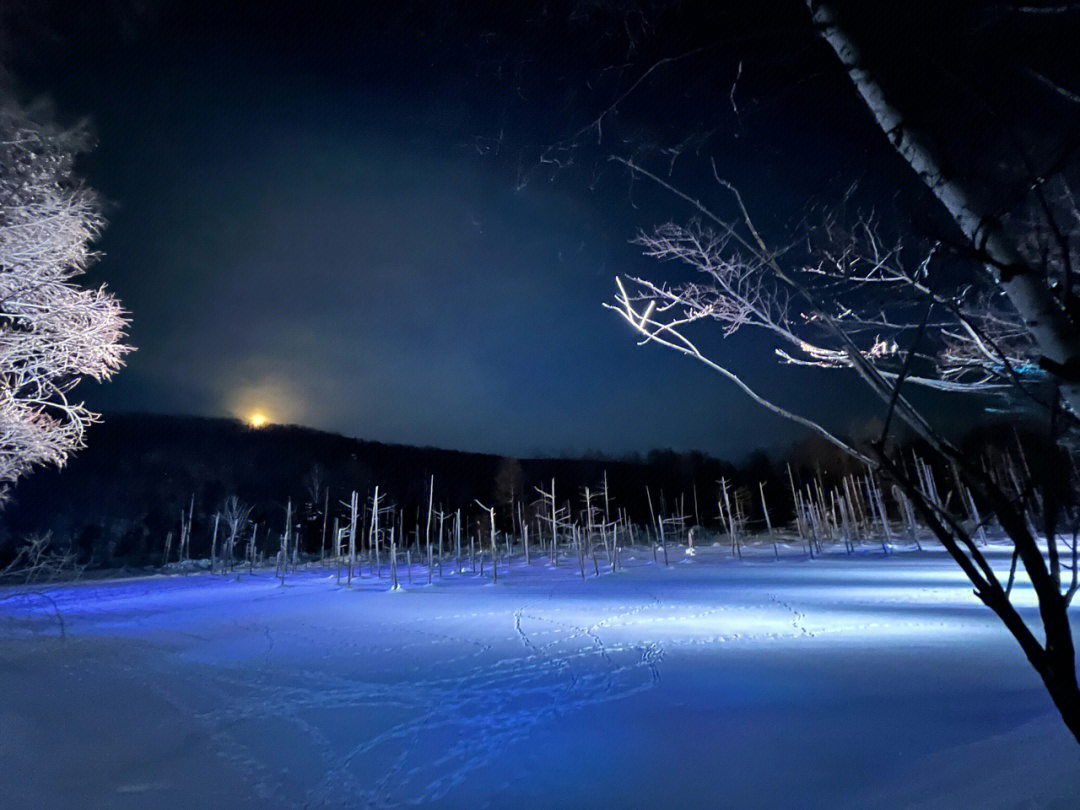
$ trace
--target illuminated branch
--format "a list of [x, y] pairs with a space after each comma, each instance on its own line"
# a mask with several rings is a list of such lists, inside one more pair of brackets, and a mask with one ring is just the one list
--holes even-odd
[[640, 313], [634, 306], [634, 300], [627, 293], [621, 279], [617, 277], [616, 282], [620, 291], [616, 297], [617, 306], [605, 303], [604, 307], [615, 311], [644, 337], [638, 345], [653, 342], [693, 358], [729, 379], [756, 402], [776, 414], [806, 427], [852, 456], [874, 467], [874, 461], [832, 434], [815, 422], [781, 407], [759, 395], [736, 374], [703, 355], [694, 344], [679, 331], [678, 321], [661, 322], [651, 316], [655, 308], [653, 301]]

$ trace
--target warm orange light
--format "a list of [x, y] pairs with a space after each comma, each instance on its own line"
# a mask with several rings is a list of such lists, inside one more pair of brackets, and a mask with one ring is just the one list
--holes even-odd
[[260, 428], [264, 426], [268, 423], [268, 419], [266, 415], [260, 412], [254, 412], [248, 417], [248, 422], [252, 428]]

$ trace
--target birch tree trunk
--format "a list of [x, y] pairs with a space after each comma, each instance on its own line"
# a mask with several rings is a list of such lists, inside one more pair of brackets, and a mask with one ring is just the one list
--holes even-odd
[[974, 192], [963, 179], [949, 171], [942, 157], [927, 138], [908, 123], [902, 112], [892, 105], [878, 82], [866, 67], [857, 44], [839, 22], [831, 3], [807, 0], [807, 5], [822, 37], [835, 52], [877, 123], [897, 151], [944, 207], [983, 260], [986, 269], [1017, 311], [1042, 356], [1040, 364], [1059, 380], [1062, 399], [1072, 413], [1080, 417], [1080, 334], [1056, 298], [1039, 270], [1024, 259], [997, 219], [976, 200]]

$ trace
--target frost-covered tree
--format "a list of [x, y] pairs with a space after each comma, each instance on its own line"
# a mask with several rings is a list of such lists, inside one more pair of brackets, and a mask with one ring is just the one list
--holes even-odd
[[5, 494], [13, 482], [38, 464], [63, 465], [71, 452], [83, 446], [84, 432], [98, 416], [72, 398], [72, 389], [84, 377], [101, 381], [116, 373], [130, 347], [123, 343], [128, 318], [117, 299], [103, 288], [84, 288], [75, 281], [96, 257], [91, 245], [105, 225], [98, 197], [78, 179], [73, 170], [74, 157], [88, 146], [85, 127], [66, 130], [38, 117], [6, 94], [0, 96], [0, 495]]

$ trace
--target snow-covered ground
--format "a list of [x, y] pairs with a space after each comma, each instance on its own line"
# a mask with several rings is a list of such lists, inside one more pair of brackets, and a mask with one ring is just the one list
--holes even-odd
[[430, 586], [417, 566], [413, 584], [396, 593], [367, 573], [351, 587], [339, 587], [332, 572], [314, 569], [291, 576], [283, 588], [269, 571], [223, 577], [203, 574], [83, 583], [51, 590], [48, 599], [0, 591], [0, 806], [7, 808], [355, 808], [415, 805], [440, 808], [988, 808], [1080, 808], [1080, 754], [1014, 642], [974, 597], [952, 562], [935, 552], [835, 554], [811, 562], [789, 547], [777, 563], [770, 546], [740, 563], [712, 546], [657, 566], [646, 549], [625, 558], [625, 570], [581, 581], [575, 559], [556, 568], [537, 560], [502, 570], [496, 586], [470, 573], [445, 575]]

